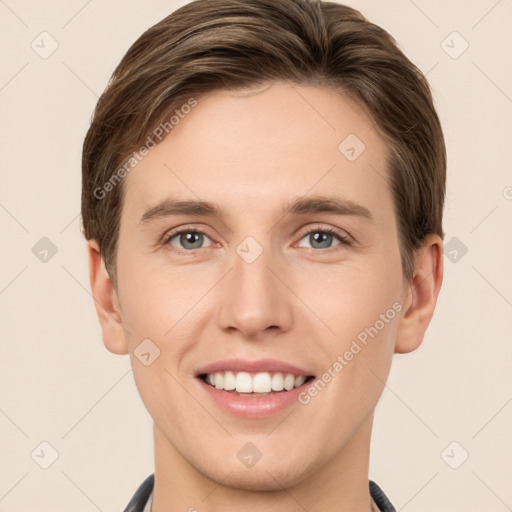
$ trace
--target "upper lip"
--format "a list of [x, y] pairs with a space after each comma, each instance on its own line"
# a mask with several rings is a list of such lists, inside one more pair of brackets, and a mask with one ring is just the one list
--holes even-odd
[[228, 371], [239, 372], [243, 371], [248, 372], [276, 372], [289, 373], [298, 376], [309, 376], [314, 374], [310, 370], [296, 366], [287, 362], [274, 359], [247, 360], [239, 358], [232, 358], [211, 363], [199, 368], [194, 372], [196, 376], [218, 372]]

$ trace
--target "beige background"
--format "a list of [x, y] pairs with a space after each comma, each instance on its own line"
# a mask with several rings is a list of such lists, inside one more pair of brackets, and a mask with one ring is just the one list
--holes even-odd
[[[122, 511], [140, 482], [153, 471], [151, 422], [135, 388], [127, 356], [116, 356], [105, 350], [89, 289], [85, 245], [79, 230], [81, 147], [93, 108], [110, 75], [130, 44], [146, 29], [186, 1], [37, 1], [0, 0], [0, 146], [0, 214], [2, 238], [0, 290], [1, 332], [0, 385], [0, 511]], [[445, 218], [446, 242], [459, 245], [457, 261], [454, 253], [445, 255], [445, 278], [435, 315], [422, 346], [413, 354], [396, 356], [389, 380], [377, 409], [371, 455], [370, 477], [379, 483], [399, 511], [512, 511], [511, 375], [512, 349], [512, 158], [510, 153], [512, 128], [512, 0], [398, 0], [378, 1], [350, 0], [346, 3], [359, 9], [368, 17], [391, 32], [409, 57], [428, 75], [445, 131], [449, 157], [448, 191]], [[45, 236], [56, 246], [57, 253], [44, 264], [31, 250]], [[45, 30], [58, 42], [58, 49], [45, 60], [31, 48], [32, 40], [40, 52], [51, 49], [51, 39], [38, 35]], [[46, 440], [59, 455], [47, 470], [38, 465], [50, 461], [51, 449], [39, 444]], [[457, 470], [449, 467], [461, 462], [465, 450], [470, 456]], [[461, 37], [470, 45], [458, 58], [452, 58], [465, 44]], [[469, 249], [462, 257], [460, 243]]]

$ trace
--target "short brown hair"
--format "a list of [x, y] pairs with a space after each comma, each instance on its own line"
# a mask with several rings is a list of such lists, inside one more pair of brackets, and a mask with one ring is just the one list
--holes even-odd
[[414, 268], [414, 252], [430, 232], [444, 238], [442, 223], [446, 175], [446, 151], [440, 122], [433, 103], [430, 87], [424, 75], [401, 51], [392, 36], [379, 26], [371, 23], [357, 10], [337, 3], [313, 0], [196, 0], [177, 10], [142, 34], [118, 64], [106, 89], [98, 101], [83, 147], [82, 164], [82, 217], [84, 237], [97, 240], [111, 278], [116, 286], [116, 255], [124, 187], [122, 182], [112, 184], [112, 175], [134, 151], [142, 146], [152, 131], [192, 97], [216, 90], [253, 87], [276, 80], [330, 87], [356, 101], [371, 117], [388, 147], [389, 157], [387, 164], [397, 223], [402, 267], [405, 278], [411, 281]]

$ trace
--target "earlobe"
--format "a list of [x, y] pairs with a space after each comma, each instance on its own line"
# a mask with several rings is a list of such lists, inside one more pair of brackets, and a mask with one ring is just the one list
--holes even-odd
[[399, 321], [395, 346], [395, 353], [407, 353], [415, 350], [421, 345], [427, 328], [433, 316], [443, 277], [443, 266], [442, 239], [437, 235], [432, 234], [427, 236], [423, 245], [415, 254], [415, 266], [413, 278], [409, 284], [410, 291], [406, 292], [403, 301], [406, 305], [404, 314]]
[[129, 353], [126, 340], [117, 294], [110, 277], [107, 271], [96, 240], [93, 239], [88, 242], [87, 251], [88, 249], [89, 271], [90, 283], [95, 307], [100, 323], [102, 331], [102, 336], [105, 347], [112, 353], [123, 355]]

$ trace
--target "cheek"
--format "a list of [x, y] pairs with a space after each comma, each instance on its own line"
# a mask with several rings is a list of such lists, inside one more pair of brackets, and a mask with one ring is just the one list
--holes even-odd
[[[316, 377], [320, 382], [310, 396], [303, 396], [304, 402], [315, 401], [314, 414], [319, 418], [323, 418], [325, 424], [336, 425], [348, 420], [350, 425], [357, 426], [376, 404], [382, 392], [391, 364], [398, 322], [402, 306], [398, 299], [397, 286], [387, 278], [383, 280], [381, 273], [369, 274], [360, 274], [358, 279], [349, 279], [341, 280], [337, 283], [331, 281], [325, 296], [309, 294], [310, 301], [316, 301], [316, 310], [321, 311], [322, 319], [335, 333], [320, 337], [322, 357], [322, 373]], [[333, 408], [324, 407], [325, 403], [340, 404]], [[335, 284], [344, 284], [343, 289]]]
[[297, 296], [304, 297], [308, 307], [319, 321], [318, 326], [325, 329], [324, 344], [331, 357], [346, 347], [361, 334], [360, 338], [364, 340], [365, 329], [371, 329], [376, 323], [380, 338], [392, 338], [396, 321], [396, 304], [399, 298], [400, 280], [394, 268], [387, 265], [378, 264], [372, 265], [366, 260], [363, 264], [355, 264], [336, 270], [327, 268], [316, 272], [302, 272], [300, 280], [296, 281]]
[[[358, 411], [364, 415], [375, 405], [382, 391], [383, 386], [381, 381], [385, 381], [391, 364], [398, 323], [402, 308], [400, 301], [398, 272], [394, 274], [393, 267], [385, 265], [386, 273], [377, 264], [373, 270], [351, 274], [350, 279], [343, 280], [344, 290], [337, 290], [337, 300], [325, 301], [326, 320], [336, 333], [325, 346], [329, 362], [326, 371], [336, 376], [331, 391], [333, 395], [345, 397], [348, 408], [343, 408], [343, 414], [349, 414], [348, 410]], [[332, 288], [329, 293], [335, 293]], [[335, 396], [330, 397], [335, 400]]]
[[135, 333], [137, 337], [141, 336], [158, 339], [163, 342], [170, 337], [192, 318], [196, 315], [195, 310], [201, 298], [211, 286], [210, 281], [214, 282], [213, 277], [181, 268], [171, 270], [152, 266], [149, 262], [139, 264], [126, 262], [126, 266], [120, 269], [120, 281], [124, 285], [120, 291], [122, 298], [122, 310], [123, 318], [130, 332]]

